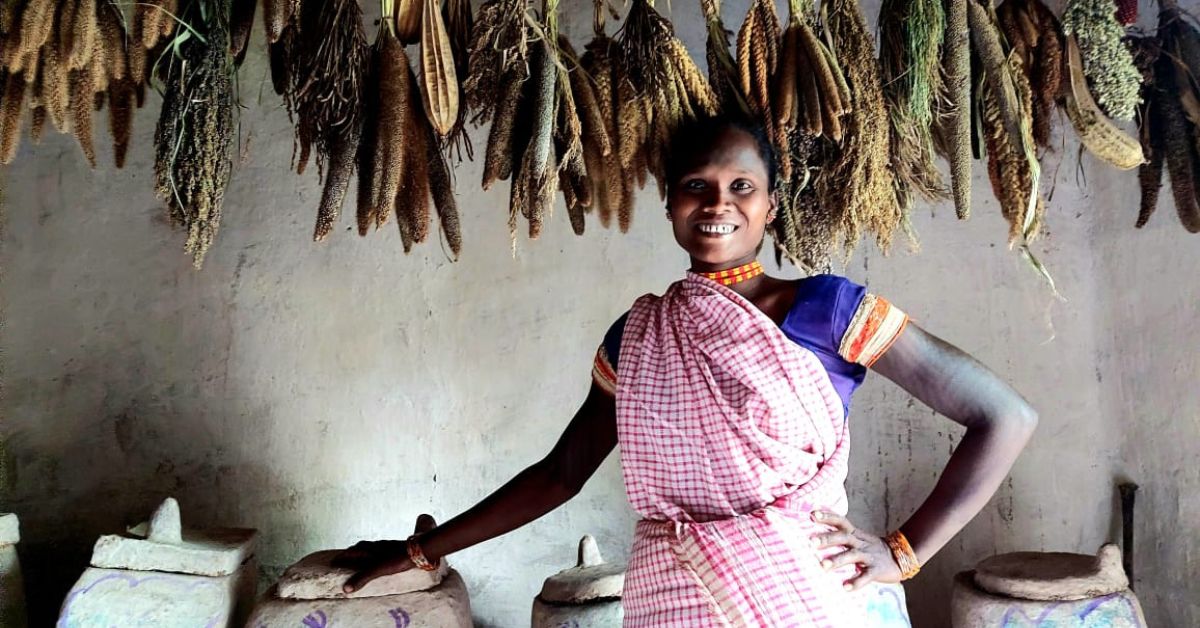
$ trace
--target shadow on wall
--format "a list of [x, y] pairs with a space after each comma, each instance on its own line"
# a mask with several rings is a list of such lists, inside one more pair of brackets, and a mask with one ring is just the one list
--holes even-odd
[[[36, 403], [26, 395], [11, 413], [57, 424], [38, 428], [38, 433], [55, 436], [36, 440], [21, 429], [21, 420], [9, 421], [4, 438], [6, 509], [20, 514], [23, 540], [19, 547], [25, 576], [31, 626], [52, 626], [66, 592], [86, 567], [96, 538], [144, 520], [166, 495], [178, 498], [186, 527], [236, 526], [297, 531], [297, 544], [303, 543], [298, 511], [273, 507], [274, 520], [246, 519], [239, 515], [267, 501], [294, 499], [295, 491], [279, 482], [271, 469], [257, 460], [239, 456], [244, 449], [211, 430], [211, 414], [230, 405], [205, 402], [204, 382], [189, 383], [195, 390], [182, 392], [178, 384], [160, 381], [144, 384], [150, 376], [140, 363], [121, 364], [97, 355], [93, 364], [68, 364], [68, 373], [49, 382], [9, 382], [11, 390], [33, 390], [41, 399]], [[260, 566], [260, 580], [276, 578], [282, 566]], [[95, 402], [91, 414], [71, 408], [86, 399]], [[261, 420], [267, 413], [243, 412], [240, 421]], [[241, 398], [225, 385], [217, 394], [226, 399]], [[89, 389], [81, 395], [74, 382]]]

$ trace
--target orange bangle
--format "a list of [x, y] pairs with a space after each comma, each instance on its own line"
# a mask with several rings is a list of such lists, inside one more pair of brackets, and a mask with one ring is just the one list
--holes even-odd
[[414, 534], [407, 539], [406, 543], [408, 556], [412, 563], [418, 568], [422, 570], [431, 572], [438, 570], [441, 561], [431, 562], [426, 558], [418, 540], [420, 535]]
[[902, 581], [910, 579], [919, 573], [921, 566], [915, 553], [906, 537], [899, 529], [884, 537], [884, 541], [888, 546], [897, 565], [900, 569]]

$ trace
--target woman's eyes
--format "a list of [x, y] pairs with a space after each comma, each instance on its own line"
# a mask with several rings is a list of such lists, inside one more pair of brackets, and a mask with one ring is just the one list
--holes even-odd
[[[754, 189], [753, 183], [743, 179], [740, 179], [733, 182], [730, 187], [736, 191], [750, 191]], [[696, 191], [705, 189], [708, 185], [702, 180], [694, 179], [685, 182], [684, 187], [688, 190]]]

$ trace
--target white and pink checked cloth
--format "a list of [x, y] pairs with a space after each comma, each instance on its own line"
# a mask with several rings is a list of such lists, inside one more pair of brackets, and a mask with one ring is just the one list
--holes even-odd
[[828, 529], [811, 522], [810, 511], [821, 508], [845, 514], [847, 507], [845, 488], [849, 439], [842, 403], [816, 356], [787, 338], [772, 320], [735, 292], [691, 272], [662, 296], [640, 297], [631, 310], [622, 340], [616, 402], [624, 479], [632, 505], [644, 518], [638, 525], [624, 593], [626, 627], [773, 626], [858, 627], [867, 625], [863, 596], [845, 591], [841, 585], [854, 571], [825, 572], [809, 537]]

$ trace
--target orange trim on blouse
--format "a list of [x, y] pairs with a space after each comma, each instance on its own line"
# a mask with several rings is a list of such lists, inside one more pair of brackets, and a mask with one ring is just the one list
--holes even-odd
[[902, 311], [883, 298], [872, 294], [868, 294], [863, 297], [839, 346], [839, 356], [848, 361], [870, 368], [892, 345], [909, 322], [909, 317]]
[[602, 344], [597, 351], [594, 359], [593, 370], [593, 380], [600, 388], [612, 396], [616, 396], [617, 375], [608, 358], [606, 348]]

